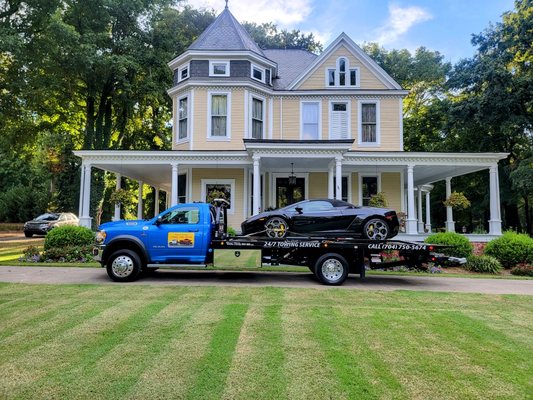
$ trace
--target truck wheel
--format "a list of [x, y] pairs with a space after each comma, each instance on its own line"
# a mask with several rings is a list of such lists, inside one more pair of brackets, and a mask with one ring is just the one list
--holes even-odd
[[319, 280], [321, 282], [328, 285], [341, 285], [346, 280], [348, 273], [348, 264], [345, 258], [339, 254], [333, 253], [327, 253], [318, 258], [314, 266], [314, 271], [315, 275]]
[[120, 282], [130, 282], [135, 280], [138, 276], [141, 270], [141, 262], [137, 253], [133, 251], [125, 249], [126, 250], [119, 250], [112, 254], [108, 260], [106, 268], [109, 276], [113, 281]]

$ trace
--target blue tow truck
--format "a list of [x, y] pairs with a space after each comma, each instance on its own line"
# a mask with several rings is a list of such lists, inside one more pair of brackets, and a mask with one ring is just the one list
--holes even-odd
[[[244, 250], [255, 250], [260, 252], [261, 265], [288, 265], [307, 266], [321, 283], [329, 285], [340, 285], [345, 281], [349, 273], [357, 273], [364, 279], [366, 268], [387, 268], [399, 265], [419, 266], [428, 262], [448, 262], [450, 258], [434, 252], [437, 246], [420, 243], [395, 240], [376, 241], [347, 237], [290, 236], [279, 239], [265, 237], [245, 236], [229, 237], [227, 233], [227, 204], [226, 200], [216, 199], [213, 204], [201, 203], [179, 204], [164, 211], [151, 220], [125, 221], [118, 221], [101, 224], [96, 234], [96, 244], [94, 248], [94, 258], [106, 269], [109, 276], [113, 281], [122, 282], [134, 281], [143, 275], [160, 268], [189, 268], [194, 265], [206, 267], [213, 262], [215, 252], [221, 250], [232, 250], [237, 255]], [[385, 251], [396, 251], [400, 260], [384, 263], [380, 254]]]

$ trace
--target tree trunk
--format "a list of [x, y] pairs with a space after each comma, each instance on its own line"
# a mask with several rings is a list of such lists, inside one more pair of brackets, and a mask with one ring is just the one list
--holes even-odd
[[525, 195], [524, 197], [523, 195], [524, 201], [525, 221], [526, 227], [526, 231], [529, 235], [533, 235], [532, 226], [531, 216], [529, 203], [529, 199], [527, 195]]

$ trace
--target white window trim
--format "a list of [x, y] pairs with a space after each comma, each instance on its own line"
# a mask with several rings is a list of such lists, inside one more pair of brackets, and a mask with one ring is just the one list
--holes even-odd
[[[229, 77], [230, 75], [230, 61], [228, 60], [209, 60], [209, 76], [212, 77]], [[224, 74], [214, 74], [214, 65], [217, 64], [222, 64], [226, 65], [226, 73]]]
[[358, 176], [358, 204], [359, 206], [363, 206], [363, 202], [362, 185], [363, 177], [377, 177], [377, 183], [378, 187], [377, 191], [378, 193], [382, 191], [381, 188], [381, 172], [377, 173], [359, 173]]
[[[221, 91], [208, 91], [207, 118], [207, 139], [211, 141], [231, 141], [231, 92]], [[227, 97], [226, 135], [227, 136], [211, 136], [211, 120], [212, 98], [213, 95], [226, 95]]]
[[[255, 80], [260, 82], [265, 83], [265, 79], [266, 73], [265, 68], [264, 68], [252, 63], [251, 66], [250, 74], [251, 78]], [[255, 68], [256, 69], [260, 71], [261, 71], [262, 75], [262, 79], [259, 79], [255, 78], [253, 73]]]
[[261, 137], [263, 139], [267, 138], [265, 134], [266, 132], [266, 98], [252, 93], [249, 97], [248, 116], [248, 129], [247, 138], [252, 139], [253, 115], [253, 100], [254, 98], [258, 100], [262, 101], [262, 111], [263, 121]]
[[[325, 78], [325, 87], [330, 89], [349, 88], [360, 88], [360, 67], [351, 67], [347, 56], [341, 56], [336, 59], [335, 67], [329, 66], [325, 68], [324, 72]], [[346, 71], [345, 69], [346, 78], [345, 82], [348, 83], [343, 86], [340, 85], [340, 67], [339, 69], [340, 60], [344, 58], [346, 61], [346, 65], [345, 63]], [[329, 86], [329, 71], [334, 69], [335, 73], [335, 82], [333, 86]], [[356, 70], [356, 85], [349, 85], [350, 79], [350, 71]]]
[[304, 104], [318, 104], [318, 136], [317, 140], [322, 140], [322, 101], [318, 100], [303, 100], [301, 101], [300, 102], [300, 140], [303, 140], [303, 123], [304, 125], [303, 116], [303, 108]]
[[[381, 147], [381, 136], [380, 117], [381, 113], [380, 104], [380, 100], [376, 99], [369, 99], [367, 100], [358, 100], [358, 139], [358, 146], [363, 147]], [[376, 104], [376, 142], [362, 142], [362, 104]]]
[[[187, 93], [177, 98], [176, 117], [176, 143], [178, 144], [187, 143], [190, 139], [191, 125], [191, 97], [189, 93]], [[179, 138], [179, 110], [180, 100], [185, 98], [187, 99], [187, 132], [185, 138]]]
[[206, 185], [211, 184], [218, 184], [225, 185], [229, 184], [231, 192], [230, 197], [231, 208], [227, 209], [228, 214], [235, 214], [235, 179], [201, 179], [201, 198], [204, 203], [206, 199], [207, 190], [206, 189]]
[[[188, 63], [183, 65], [178, 68], [178, 83], [188, 79], [190, 78], [190, 64]], [[187, 69], [187, 76], [184, 78], [181, 77], [182, 71], [185, 69]]]
[[351, 139], [353, 135], [352, 136], [351, 119], [351, 101], [349, 100], [329, 100], [328, 105], [328, 116], [329, 120], [328, 127], [328, 136], [331, 141], [332, 139], [332, 128], [331, 124], [332, 106], [333, 103], [346, 103], [347, 107], [347, 110], [346, 110], [348, 118], [347, 124], [348, 128], [348, 135], [347, 139]]

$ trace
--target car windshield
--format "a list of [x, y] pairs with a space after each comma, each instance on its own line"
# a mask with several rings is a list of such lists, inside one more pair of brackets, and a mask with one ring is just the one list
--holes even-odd
[[54, 221], [58, 219], [60, 215], [51, 213], [47, 213], [37, 217], [35, 220], [40, 221]]

